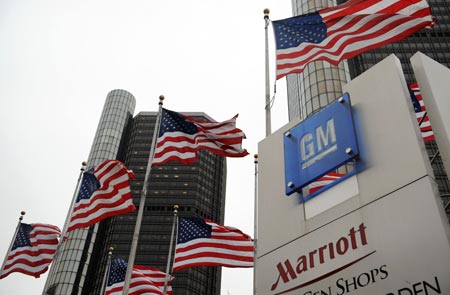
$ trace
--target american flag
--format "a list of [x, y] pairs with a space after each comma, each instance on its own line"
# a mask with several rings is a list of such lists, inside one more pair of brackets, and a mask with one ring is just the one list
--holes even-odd
[[162, 109], [162, 113], [161, 124], [152, 165], [160, 165], [170, 161], [178, 161], [187, 164], [194, 162], [198, 156], [197, 154], [199, 150], [204, 149], [216, 154], [229, 157], [243, 157], [249, 154], [242, 146], [242, 141], [245, 136], [241, 129], [236, 128], [236, 116], [229, 120], [222, 122], [203, 122], [167, 109]]
[[198, 266], [215, 266], [238, 267], [248, 268], [254, 266], [254, 241], [247, 235], [235, 228], [220, 225], [207, 219], [197, 218], [179, 218], [178, 235], [173, 268], [174, 272], [187, 268]]
[[60, 228], [52, 225], [39, 223], [29, 224], [21, 223], [19, 226], [18, 231], [11, 249], [7, 256], [5, 264], [3, 268], [0, 272], [0, 279], [5, 277], [14, 272], [18, 272], [38, 278], [47, 271], [49, 265], [52, 261], [58, 245], [58, 238], [61, 234]]
[[425, 142], [430, 141], [435, 139], [435, 137], [428, 117], [426, 114], [426, 110], [419, 87], [417, 83], [413, 83], [409, 85], [411, 98], [414, 108], [416, 115], [417, 120], [420, 125], [419, 127], [421, 131], [422, 137]]
[[[129, 291], [128, 295], [151, 294], [163, 295], [164, 283], [166, 278], [166, 274], [158, 269], [150, 267], [134, 265], [131, 278]], [[122, 259], [114, 259], [111, 264], [105, 295], [122, 295], [126, 273], [127, 267], [127, 262]], [[166, 292], [167, 295], [172, 295], [173, 291], [170, 282], [173, 277], [169, 276]]]
[[133, 203], [130, 188], [129, 179], [134, 177], [133, 171], [127, 170], [121, 161], [113, 160], [106, 160], [99, 166], [84, 173], [83, 178], [70, 221], [67, 232], [80, 228], [86, 227], [96, 223], [106, 218], [130, 212], [136, 209]]
[[339, 179], [343, 176], [346, 174], [343, 174], [331, 172], [330, 172], [321, 177], [313, 182], [309, 184], [309, 193], [312, 194]]
[[350, 0], [343, 4], [320, 10], [314, 13], [289, 18], [272, 22], [276, 40], [277, 70], [277, 80], [291, 73], [301, 73], [309, 62], [320, 60], [328, 61], [331, 65], [337, 65], [341, 60], [351, 58], [366, 51], [399, 41], [426, 27], [432, 26], [433, 22], [430, 9], [425, 0]]

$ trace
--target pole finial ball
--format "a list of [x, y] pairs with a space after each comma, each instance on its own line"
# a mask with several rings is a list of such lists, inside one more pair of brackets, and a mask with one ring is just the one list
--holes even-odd
[[257, 159], [258, 158], [258, 154], [254, 154], [254, 158]]
[[87, 166], [87, 162], [85, 161], [83, 161], [82, 164], [82, 166]]
[[179, 205], [174, 205], [174, 209], [177, 210], [179, 209]]
[[20, 213], [22, 216], [26, 214], [26, 212], [25, 211], [21, 211]]
[[266, 8], [264, 10], [264, 14], [267, 15], [270, 13], [270, 9]]
[[161, 101], [165, 99], [164, 95], [160, 95], [159, 98]]

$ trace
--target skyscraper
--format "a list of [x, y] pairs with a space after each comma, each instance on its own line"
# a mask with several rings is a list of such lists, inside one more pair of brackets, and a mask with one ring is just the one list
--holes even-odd
[[[204, 217], [223, 223], [225, 203], [226, 171], [226, 158], [201, 150], [198, 161], [190, 165], [173, 162], [152, 168], [135, 262], [136, 264], [156, 267], [165, 272], [173, 219], [173, 206], [179, 204], [178, 215]], [[108, 95], [92, 148], [89, 161], [95, 160], [95, 164], [109, 158], [121, 160], [128, 168], [134, 171], [136, 178], [130, 183], [135, 205], [138, 206], [143, 185], [156, 119], [157, 112], [141, 112], [133, 117], [134, 99], [131, 94], [123, 90], [113, 90]], [[50, 273], [44, 294], [100, 294], [106, 267], [108, 250], [112, 247], [113, 258], [128, 259], [137, 212], [118, 216], [103, 221], [98, 225], [85, 230], [75, 231], [68, 240], [82, 232], [82, 238], [74, 247], [77, 254], [75, 261], [62, 265], [56, 260], [54, 268], [61, 271]], [[206, 267], [198, 267], [176, 273], [176, 278], [172, 283], [175, 294], [220, 294], [220, 268]], [[98, 156], [93, 155], [93, 150], [105, 151], [107, 145], [115, 145], [114, 153], [102, 154]], [[186, 113], [193, 118], [212, 120], [205, 113]], [[126, 109], [119, 107], [127, 102], [133, 105], [133, 109]], [[59, 273], [71, 273], [71, 276], [64, 277]], [[124, 118], [125, 124], [118, 123]], [[101, 126], [113, 126], [114, 128], [106, 128]], [[114, 144], [109, 142], [114, 138]]]
[[[450, 67], [450, 2], [443, 0], [428, 0], [428, 3], [437, 22], [432, 28], [423, 30], [403, 40], [362, 54], [350, 60], [341, 62], [340, 66], [347, 70], [351, 78], [356, 77], [389, 55], [394, 54], [400, 59], [407, 83], [412, 83], [416, 82], [409, 59], [418, 51], [422, 52], [445, 66]], [[298, 75], [288, 75], [287, 81], [289, 120], [298, 117], [305, 119], [315, 111], [325, 106], [339, 96], [332, 89], [340, 89], [339, 83], [346, 83], [345, 79], [335, 79], [341, 75], [326, 76], [325, 69], [331, 69], [327, 72], [332, 73], [338, 71], [323, 61], [321, 65], [325, 74], [316, 73], [313, 77], [305, 77], [305, 73]], [[445, 208], [450, 221], [450, 184], [438, 152], [436, 143], [432, 141], [426, 143], [426, 145]], [[337, 4], [346, 2], [342, 0], [336, 1], [306, 1], [292, 0], [294, 15], [302, 14]], [[321, 91], [328, 95], [327, 99], [313, 96], [307, 89], [314, 89], [314, 95]], [[380, 106], [380, 113], [383, 108], [390, 106]], [[317, 67], [315, 62], [309, 67]]]
[[[79, 294], [84, 285], [87, 269], [97, 235], [98, 226], [95, 225], [88, 228], [76, 230], [70, 233], [68, 238], [59, 250], [51, 267], [43, 293], [44, 294]], [[113, 90], [108, 94], [88, 159], [88, 168], [93, 167], [108, 159], [116, 159], [118, 155], [123, 133], [127, 126], [135, 109], [135, 98], [129, 92], [122, 90]]]

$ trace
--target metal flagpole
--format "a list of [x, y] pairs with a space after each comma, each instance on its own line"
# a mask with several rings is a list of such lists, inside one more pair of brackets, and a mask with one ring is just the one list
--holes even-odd
[[24, 214], [25, 216], [25, 211], [21, 211], [21, 216], [19, 217], [19, 221], [12, 239], [10, 245], [8, 249], [4, 260], [1, 268], [0, 269], [0, 273], [2, 272], [8, 259], [8, 256], [14, 244], [17, 234], [19, 230], [19, 228], [23, 219]]
[[158, 135], [164, 97], [162, 94], [159, 98], [159, 108], [156, 120], [153, 136], [145, 177], [140, 202], [135, 228], [132, 241], [128, 263], [127, 270], [125, 278], [123, 291], [122, 295], [127, 295], [129, 290], [130, 283], [132, 274], [132, 270], [134, 263], [138, 241], [140, 229], [141, 225], [147, 190], [149, 183], [149, 177], [151, 170], [153, 158], [155, 150], [156, 140]]
[[109, 271], [110, 273], [111, 262], [112, 252], [114, 249], [115, 248], [111, 247], [109, 249], [107, 261], [106, 270], [103, 279], [101, 293], [99, 294], [103, 295], [105, 293], [107, 284], [108, 283]]
[[174, 205], [174, 216], [172, 228], [170, 243], [168, 256], [167, 260], [166, 271], [166, 277], [164, 283], [163, 295], [166, 295], [167, 288], [169, 277], [170, 279], [170, 263], [172, 254], [173, 242], [174, 235], [176, 223], [177, 223], [177, 214], [179, 206], [178, 205]]
[[268, 38], [268, 32], [269, 22], [270, 24], [269, 15], [270, 11], [268, 8], [264, 9], [265, 31], [265, 100], [266, 106], [265, 104], [266, 120], [266, 137], [270, 135], [271, 133], [271, 115], [270, 90], [269, 67], [269, 61]]
[[76, 186], [73, 196], [72, 200], [66, 219], [63, 229], [60, 241], [60, 246], [64, 240], [68, 226], [69, 225], [73, 209], [76, 202], [76, 201], [80, 187], [82, 177], [87, 165], [87, 161], [83, 161], [82, 164]]
[[87, 165], [87, 161], [83, 161], [82, 164], [76, 186], [68, 212], [57, 248], [48, 276], [47, 275], [48, 279], [47, 279], [44, 287], [44, 291], [47, 290], [50, 279], [53, 275], [56, 269], [57, 265], [56, 261], [59, 255], [60, 249], [65, 240], [66, 233], [70, 221], [74, 205], [75, 205], [77, 196], [79, 191], [82, 178], [82, 177]]
[[257, 253], [257, 248], [258, 218], [258, 154], [254, 155], [255, 172], [254, 173], [255, 177], [254, 184], [254, 258], [253, 279], [253, 294], [256, 294], [256, 275], [255, 268]]

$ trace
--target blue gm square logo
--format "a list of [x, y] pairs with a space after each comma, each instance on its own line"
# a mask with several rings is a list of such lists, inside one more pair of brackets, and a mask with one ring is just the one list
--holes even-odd
[[286, 193], [289, 196], [295, 192], [301, 193], [304, 187], [331, 171], [358, 157], [359, 153], [355, 132], [351, 106], [349, 95], [346, 93], [340, 98], [309, 118], [295, 126], [284, 134], [284, 150]]

